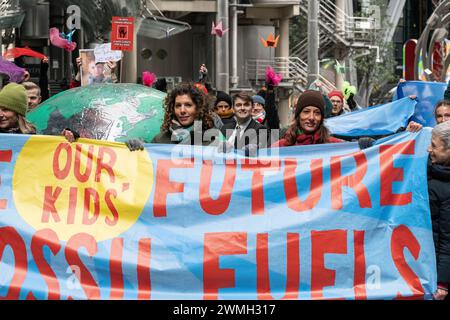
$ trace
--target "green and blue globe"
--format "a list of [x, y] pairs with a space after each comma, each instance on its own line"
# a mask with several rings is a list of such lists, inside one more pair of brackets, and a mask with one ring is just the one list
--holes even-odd
[[27, 115], [27, 119], [36, 126], [39, 134], [52, 135], [60, 135], [65, 128], [69, 128], [78, 132], [84, 138], [122, 142], [138, 138], [149, 144], [160, 131], [164, 115], [163, 105], [166, 94], [157, 90], [137, 84], [102, 84], [76, 88], [62, 92], [48, 99]]

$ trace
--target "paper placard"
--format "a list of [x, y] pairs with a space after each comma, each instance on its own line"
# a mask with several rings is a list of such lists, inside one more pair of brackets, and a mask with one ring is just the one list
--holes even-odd
[[122, 58], [122, 51], [115, 50], [111, 50], [111, 43], [106, 43], [108, 44], [103, 44], [98, 46], [94, 49], [95, 59], [96, 63], [100, 62], [104, 63], [105, 62], [112, 61], [116, 62], [121, 60]]

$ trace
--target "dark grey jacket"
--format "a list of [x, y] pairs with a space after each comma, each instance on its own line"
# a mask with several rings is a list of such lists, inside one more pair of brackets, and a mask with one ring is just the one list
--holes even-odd
[[433, 229], [433, 236], [435, 245], [437, 262], [438, 282], [446, 283], [450, 283], [450, 166], [433, 165], [429, 159], [428, 166], [428, 185], [430, 206]]
[[[270, 138], [270, 131], [267, 131], [267, 136], [264, 137], [261, 135], [262, 131], [260, 130], [269, 130], [265, 126], [252, 119], [249, 124], [245, 130], [243, 135], [240, 140], [236, 139], [234, 144], [236, 149], [242, 149], [247, 146], [251, 144], [253, 145], [257, 145], [261, 148], [266, 148], [268, 145], [268, 141]], [[230, 134], [235, 128], [237, 123], [229, 123], [224, 125], [221, 129], [222, 134], [228, 140], [230, 135], [229, 133], [227, 137], [227, 130]]]

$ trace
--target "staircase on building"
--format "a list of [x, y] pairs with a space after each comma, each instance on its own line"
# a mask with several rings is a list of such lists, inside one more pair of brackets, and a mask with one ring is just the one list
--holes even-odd
[[[375, 18], [355, 17], [349, 16], [339, 8], [330, 0], [320, 0], [319, 11], [319, 60], [333, 55], [336, 47], [340, 47], [350, 49], [369, 49], [373, 44], [370, 40], [375, 24]], [[250, 59], [246, 61], [246, 72], [247, 80], [254, 85], [261, 85], [264, 81], [266, 68], [270, 66], [277, 72], [285, 76], [280, 86], [291, 87], [301, 92], [305, 90], [308, 82], [308, 39], [306, 38], [291, 48], [290, 57], [278, 57], [272, 60]], [[318, 80], [322, 83], [325, 89], [330, 90], [336, 89], [334, 84], [320, 75]], [[301, 0], [300, 5], [301, 13], [307, 16], [308, 12], [308, 0]]]
[[[349, 16], [335, 5], [333, 1], [329, 0], [321, 0], [319, 7], [319, 60], [333, 55], [336, 48], [339, 47], [350, 49], [369, 49], [373, 44], [371, 41], [371, 34], [375, 28], [375, 18], [355, 17]], [[308, 80], [308, 39], [306, 38], [291, 48], [290, 57], [279, 57], [272, 60], [248, 60], [246, 64], [246, 71], [247, 77], [250, 82], [257, 83], [263, 80], [267, 66], [271, 66], [278, 73], [285, 75], [284, 79], [280, 86], [291, 87], [301, 92], [305, 90]], [[319, 75], [319, 80], [327, 90], [332, 90], [336, 88], [333, 83]], [[308, 12], [308, 5], [307, 0], [300, 0], [301, 13], [307, 16]]]
[[[371, 35], [375, 27], [375, 19], [373, 18], [348, 16], [347, 14], [335, 5], [333, 1], [329, 0], [319, 0], [319, 29], [320, 37], [319, 58], [327, 57], [336, 45], [350, 49], [369, 49], [373, 44], [371, 40]], [[292, 47], [290, 55], [298, 57], [307, 63], [308, 45], [308, 40], [306, 38]], [[301, 13], [306, 16], [308, 15], [308, 0], [301, 0], [300, 5]]]

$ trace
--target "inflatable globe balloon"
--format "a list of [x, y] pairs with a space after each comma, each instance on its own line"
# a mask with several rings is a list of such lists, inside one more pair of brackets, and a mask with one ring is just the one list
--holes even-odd
[[54, 96], [44, 102], [27, 115], [27, 119], [36, 126], [39, 134], [52, 135], [60, 135], [65, 128], [69, 128], [79, 133], [84, 138], [122, 142], [137, 138], [149, 143], [160, 131], [164, 116], [163, 101], [166, 94], [157, 90], [137, 84], [102, 84], [80, 87], [65, 91]]

